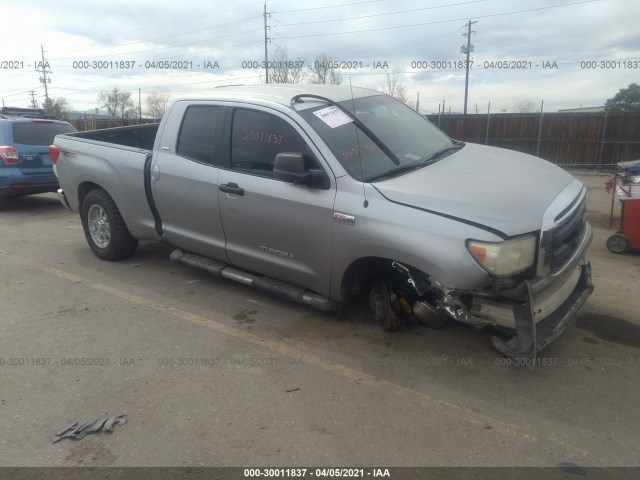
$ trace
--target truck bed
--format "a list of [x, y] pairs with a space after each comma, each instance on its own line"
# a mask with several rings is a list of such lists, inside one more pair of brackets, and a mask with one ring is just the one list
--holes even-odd
[[122, 127], [82, 132], [72, 134], [73, 137], [102, 142], [110, 143], [139, 149], [152, 150], [159, 125], [158, 123], [143, 125]]
[[80, 212], [84, 193], [90, 189], [99, 187], [110, 193], [132, 235], [140, 239], [158, 240], [159, 236], [155, 228], [156, 222], [150, 206], [150, 168], [154, 141], [159, 124], [123, 127], [61, 135], [56, 137], [55, 143], [61, 147], [62, 153], [56, 166], [57, 172], [64, 171], [63, 175], [59, 175], [61, 188], [68, 193], [69, 208]]

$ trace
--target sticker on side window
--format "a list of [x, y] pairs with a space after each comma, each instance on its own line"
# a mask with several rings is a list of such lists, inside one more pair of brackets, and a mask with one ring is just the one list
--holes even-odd
[[342, 125], [353, 122], [353, 120], [336, 106], [330, 106], [313, 112], [316, 116], [331, 128], [336, 128]]

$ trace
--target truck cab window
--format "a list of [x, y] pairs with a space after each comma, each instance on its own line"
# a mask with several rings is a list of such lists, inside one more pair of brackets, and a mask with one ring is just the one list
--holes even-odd
[[190, 106], [186, 111], [179, 134], [176, 152], [179, 155], [198, 162], [213, 164], [213, 159], [215, 147], [215, 136], [219, 113], [219, 108], [214, 106]]
[[318, 168], [318, 163], [305, 141], [287, 122], [275, 116], [266, 113], [244, 109], [238, 109], [234, 111], [232, 134], [231, 167], [235, 170], [240, 170], [259, 175], [273, 176], [273, 165], [277, 154], [283, 152], [299, 152], [303, 153], [308, 168]]

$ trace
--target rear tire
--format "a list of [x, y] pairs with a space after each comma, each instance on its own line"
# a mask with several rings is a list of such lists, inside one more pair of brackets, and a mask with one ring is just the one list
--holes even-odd
[[624, 235], [619, 233], [615, 233], [617, 234], [612, 235], [607, 239], [606, 244], [607, 248], [613, 253], [618, 254], [625, 252], [629, 246], [627, 237]]
[[94, 189], [87, 194], [83, 201], [81, 211], [81, 219], [86, 239], [93, 253], [99, 258], [110, 261], [125, 259], [133, 254], [137, 248], [138, 240], [131, 236], [115, 203], [105, 190], [99, 189]]

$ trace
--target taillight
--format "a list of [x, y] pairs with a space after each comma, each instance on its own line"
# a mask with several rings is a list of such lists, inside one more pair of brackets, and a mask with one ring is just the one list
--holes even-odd
[[18, 152], [16, 148], [11, 146], [0, 146], [0, 157], [4, 163], [4, 164], [9, 165], [16, 165], [19, 160], [19, 156]]
[[61, 151], [59, 146], [55, 145], [50, 145], [49, 148], [49, 153], [51, 160], [54, 165], [56, 165]]

